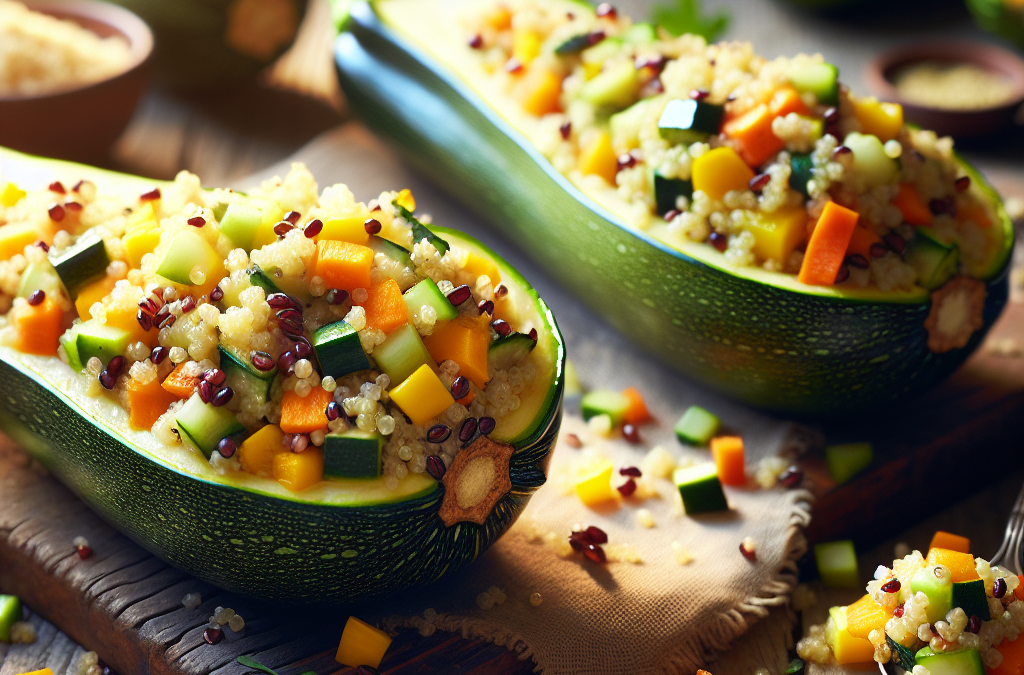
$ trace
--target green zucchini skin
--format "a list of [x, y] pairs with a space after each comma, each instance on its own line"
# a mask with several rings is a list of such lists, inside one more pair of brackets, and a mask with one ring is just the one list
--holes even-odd
[[[192, 476], [159, 461], [82, 408], [33, 368], [16, 358], [0, 360], [0, 426], [104, 519], [157, 557], [220, 588], [259, 598], [292, 603], [337, 603], [396, 593], [458, 572], [490, 546], [511, 526], [536, 490], [546, 481], [547, 467], [562, 418], [565, 350], [554, 316], [532, 288], [526, 287], [554, 344], [554, 377], [538, 416], [511, 442], [515, 450], [510, 462], [511, 491], [499, 501], [484, 525], [465, 522], [447, 528], [437, 514], [445, 491], [441, 485], [396, 503], [353, 506], [328, 505], [285, 499]], [[138, 182], [140, 189], [151, 189], [153, 182], [58, 162], [62, 174], [46, 173], [49, 162], [0, 149], [0, 164], [8, 181], [34, 183], [83, 175], [95, 181]], [[442, 228], [432, 228], [450, 241], [463, 241], [490, 255], [506, 275], [522, 282], [522, 277], [498, 256], [462, 233]]]
[[[1001, 226], [1008, 229], [1006, 249], [988, 280], [983, 326], [964, 348], [936, 355], [928, 350], [925, 323], [931, 303], [879, 302], [802, 293], [729, 274], [690, 257], [632, 229], [588, 198], [553, 168], [537, 150], [466, 85], [382, 23], [367, 2], [355, 2], [335, 44], [337, 73], [352, 109], [377, 133], [388, 140], [422, 173], [502, 231], [590, 309], [669, 366], [722, 393], [764, 409], [805, 418], [843, 417], [904, 401], [932, 387], [952, 373], [981, 342], [1007, 301], [1012, 226], [1000, 206]], [[986, 184], [979, 174], [965, 164], [973, 180]]]

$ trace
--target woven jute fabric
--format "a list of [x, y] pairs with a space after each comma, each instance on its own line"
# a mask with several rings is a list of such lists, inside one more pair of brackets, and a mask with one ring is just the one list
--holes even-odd
[[[638, 350], [553, 284], [525, 255], [405, 167], [397, 156], [358, 124], [348, 124], [315, 140], [293, 158], [306, 164], [323, 186], [345, 182], [359, 200], [366, 201], [389, 189], [412, 188], [420, 214], [431, 214], [436, 224], [464, 230], [499, 252], [530, 281], [553, 310], [565, 340], [568, 355], [586, 388], [638, 388], [646, 398], [656, 421], [641, 427], [642, 444], [596, 439], [583, 451], [564, 442], [566, 432], [589, 438], [576, 400], [568, 399], [562, 433], [549, 468], [549, 481], [535, 495], [514, 528], [471, 566], [421, 592], [372, 604], [387, 627], [420, 626], [425, 608], [436, 610], [435, 627], [493, 641], [534, 659], [539, 669], [552, 675], [693, 673], [717, 651], [725, 649], [771, 606], [784, 603], [796, 579], [795, 562], [806, 548], [801, 528], [809, 521], [808, 494], [801, 491], [725, 487], [730, 511], [691, 517], [683, 514], [680, 498], [669, 480], [655, 481], [655, 497], [622, 501], [601, 511], [587, 508], [572, 491], [570, 473], [585, 452], [601, 452], [618, 467], [639, 465], [652, 446], [661, 445], [681, 463], [712, 461], [707, 450], [684, 446], [675, 437], [671, 427], [689, 405], [698, 404], [720, 415], [728, 432], [744, 437], [749, 467], [772, 454], [799, 452], [809, 443], [803, 429], [723, 399], [674, 374]], [[563, 542], [575, 526], [595, 525], [609, 533], [608, 551], [633, 550], [640, 562], [590, 563], [579, 554], [563, 557], [542, 537], [545, 533]], [[485, 611], [476, 606], [476, 597], [493, 585], [503, 590], [508, 600]], [[244, 190], [257, 180], [288, 172], [287, 162], [238, 184]], [[747, 536], [756, 543], [756, 562], [750, 562], [739, 553], [739, 544]], [[649, 530], [637, 522], [637, 510], [649, 509], [657, 525]], [[683, 566], [677, 559], [679, 546], [694, 558]], [[544, 601], [536, 608], [530, 602], [532, 593], [540, 593]]]

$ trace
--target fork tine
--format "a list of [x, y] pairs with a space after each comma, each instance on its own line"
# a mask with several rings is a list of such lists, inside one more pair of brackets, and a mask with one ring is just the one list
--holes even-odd
[[[1024, 546], [1024, 485], [1020, 491], [1007, 523], [1004, 534], [1004, 538], [999, 548], [990, 561], [991, 565], [1003, 565], [1012, 568], [1017, 574], [1021, 574], [1021, 557]], [[1006, 560], [1007, 556], [1013, 560]]]

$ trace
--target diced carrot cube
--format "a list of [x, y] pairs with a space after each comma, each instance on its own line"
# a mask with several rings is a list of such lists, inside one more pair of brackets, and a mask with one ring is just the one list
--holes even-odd
[[131, 335], [130, 342], [142, 342], [152, 349], [158, 344], [159, 333], [157, 329], [144, 330], [138, 321], [137, 316], [138, 311], [136, 307], [122, 304], [112, 308], [108, 307], [105, 315], [107, 325], [127, 331]]
[[333, 399], [332, 393], [325, 391], [322, 386], [317, 386], [305, 397], [299, 396], [294, 390], [285, 392], [281, 402], [281, 414], [280, 429], [286, 433], [308, 433], [319, 430], [326, 429], [329, 421], [326, 414], [326, 408]]
[[63, 311], [54, 299], [48, 297], [37, 306], [25, 305], [12, 312], [12, 324], [16, 330], [15, 349], [24, 353], [43, 355], [56, 355], [62, 330], [63, 320]]
[[736, 149], [746, 164], [752, 167], [759, 166], [785, 147], [785, 143], [772, 133], [772, 122], [774, 118], [767, 104], [761, 103], [740, 116], [727, 120], [723, 126], [723, 133], [734, 142]]
[[562, 90], [562, 78], [548, 68], [542, 67], [531, 67], [516, 87], [517, 97], [526, 112], [538, 117], [560, 110], [560, 98]]
[[350, 291], [360, 288], [368, 289], [371, 284], [370, 272], [374, 256], [373, 250], [367, 247], [343, 241], [322, 240], [317, 243], [317, 252], [314, 267], [316, 274], [321, 277], [328, 288], [336, 288]]
[[871, 259], [871, 246], [876, 243], [881, 243], [881, 238], [872, 229], [865, 227], [859, 226], [854, 228], [846, 253], [848, 255], [858, 254], [869, 260]]
[[157, 378], [147, 384], [143, 384], [138, 380], [132, 378], [126, 386], [129, 400], [129, 422], [133, 429], [149, 430], [160, 416], [164, 414], [172, 403], [179, 400], [178, 396], [163, 388]]
[[199, 382], [200, 376], [195, 376], [186, 374], [186, 362], [177, 365], [167, 377], [161, 382], [161, 387], [170, 393], [181, 399], [185, 399], [191, 396]]
[[367, 325], [380, 330], [387, 334], [409, 322], [409, 312], [399, 285], [394, 279], [388, 278], [380, 283], [372, 285], [368, 290], [368, 298], [362, 305], [366, 314]]
[[804, 103], [796, 89], [790, 86], [784, 86], [774, 92], [768, 105], [773, 118], [779, 116], [783, 116], [793, 113], [803, 116], [810, 116], [813, 114]]
[[859, 217], [857, 212], [830, 201], [825, 207], [810, 238], [798, 278], [801, 283], [812, 285], [833, 285], [843, 261]]
[[847, 630], [854, 637], [866, 639], [872, 630], [884, 628], [885, 624], [892, 615], [892, 611], [887, 611], [877, 603], [871, 595], [867, 594], [857, 601], [847, 607]]
[[719, 479], [723, 484], [737, 486], [746, 484], [744, 446], [742, 438], [724, 436], [711, 439], [710, 444], [711, 452], [715, 462]]
[[987, 675], [1024, 675], [1024, 639], [1019, 638], [1013, 641], [1004, 640], [995, 648], [1002, 654], [1002, 661], [1000, 665], [994, 668], [986, 668]]
[[929, 565], [942, 565], [950, 569], [952, 582], [968, 581], [979, 578], [976, 568], [976, 562], [972, 554], [941, 548], [931, 548], [928, 553], [926, 561]]
[[90, 309], [95, 302], [100, 302], [103, 298], [111, 293], [116, 283], [116, 279], [105, 275], [104, 277], [92, 282], [80, 289], [74, 303], [79, 316], [83, 321], [91, 318]]
[[915, 188], [911, 184], [902, 183], [899, 187], [899, 191], [892, 203], [902, 211], [904, 221], [914, 226], [931, 226], [935, 218], [928, 206], [923, 202]]
[[647, 408], [644, 398], [635, 387], [629, 387], [622, 392], [629, 400], [629, 406], [626, 411], [624, 417], [624, 422], [636, 425], [650, 421], [652, 418]]
[[970, 539], [962, 536], [942, 531], [936, 531], [929, 546], [929, 551], [933, 548], [940, 548], [963, 553], [970, 553]]
[[610, 135], [606, 132], [601, 132], [595, 136], [581, 151], [578, 162], [578, 170], [585, 175], [598, 175], [611, 185], [615, 186], [618, 167], [617, 156], [611, 143]]
[[993, 223], [984, 205], [973, 200], [965, 205], [958, 206], [957, 217], [958, 222], [962, 223], [970, 220], [982, 228], [989, 229]]
[[438, 364], [450, 359], [459, 365], [460, 373], [470, 379], [478, 388], [483, 389], [489, 379], [488, 366], [488, 352], [490, 344], [490, 331], [488, 318], [486, 314], [476, 318], [463, 316], [439, 326], [435, 326], [433, 333], [423, 339], [424, 344], [431, 355]]

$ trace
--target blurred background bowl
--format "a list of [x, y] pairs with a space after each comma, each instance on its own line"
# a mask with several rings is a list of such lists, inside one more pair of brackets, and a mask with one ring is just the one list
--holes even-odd
[[[929, 41], [896, 48], [882, 52], [868, 64], [865, 76], [867, 87], [880, 99], [900, 103], [907, 119], [939, 134], [957, 137], [970, 137], [990, 134], [1010, 125], [1024, 100], [1024, 61], [1013, 52], [989, 43], [966, 41]], [[895, 78], [905, 68], [926, 63], [949, 65], [963, 64], [1001, 75], [1006, 80], [1009, 92], [1002, 103], [988, 107], [971, 107], [966, 103], [957, 107], [939, 108], [908, 100], [901, 94]], [[964, 96], [963, 91], [952, 96]]]
[[28, 96], [0, 95], [0, 145], [34, 154], [85, 161], [99, 161], [106, 157], [112, 144], [128, 124], [146, 84], [147, 65], [153, 50], [153, 35], [146, 23], [133, 13], [117, 5], [99, 0], [21, 0], [29, 9], [63, 19], [72, 21], [102, 37], [119, 36], [128, 42], [131, 59], [127, 68], [107, 79], [49, 93]]

